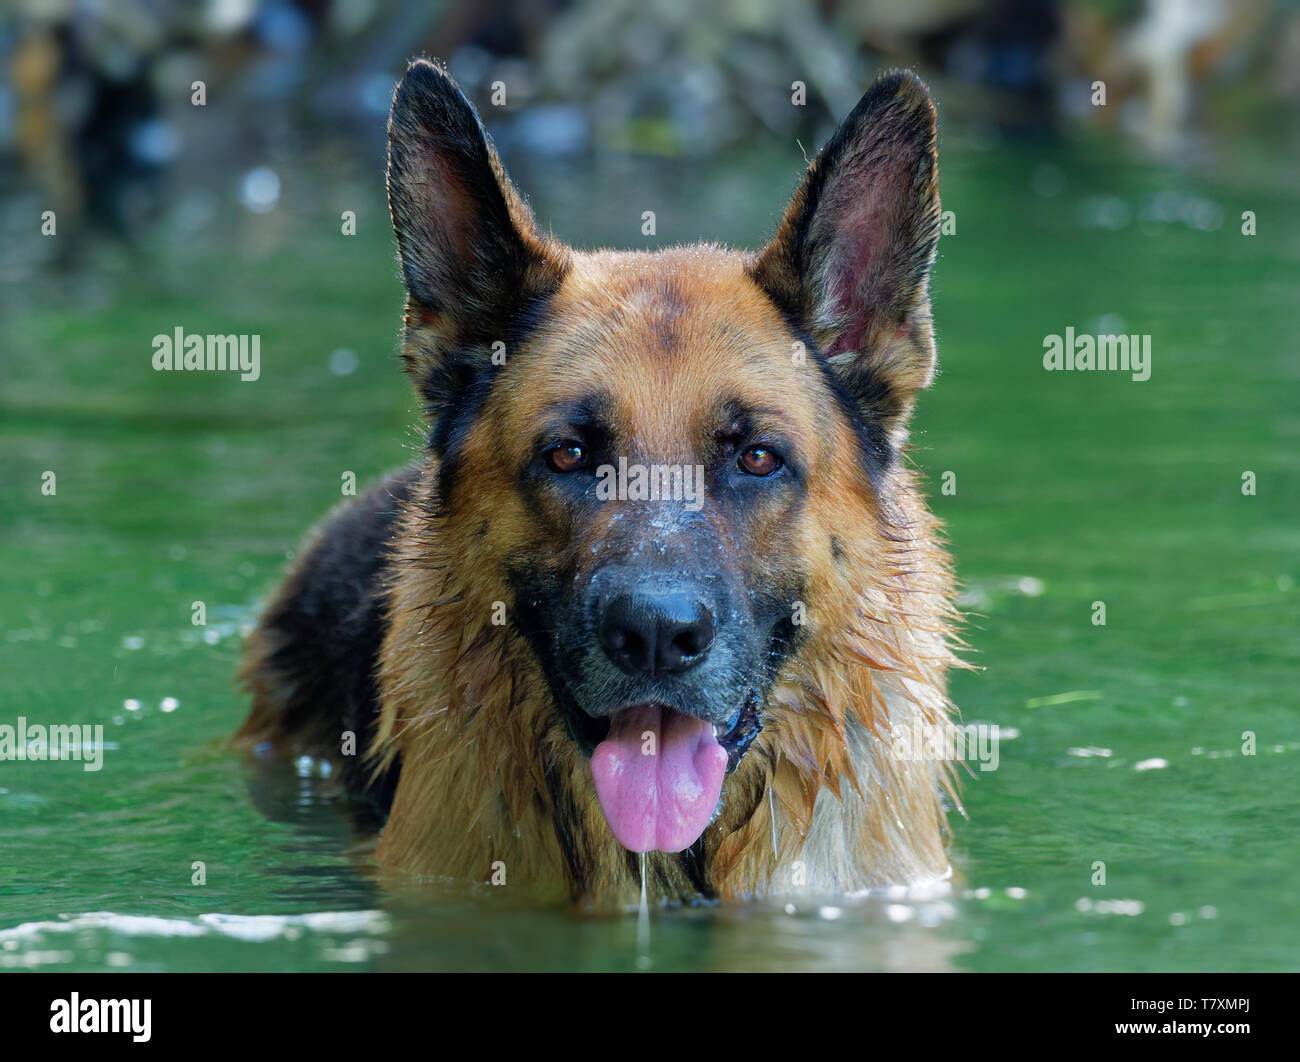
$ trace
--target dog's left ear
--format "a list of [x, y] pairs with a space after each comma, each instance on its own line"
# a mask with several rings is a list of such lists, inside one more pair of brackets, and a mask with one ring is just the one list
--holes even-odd
[[558, 285], [567, 266], [568, 251], [538, 230], [533, 215], [508, 178], [475, 110], [443, 67], [420, 59], [410, 64], [395, 92], [389, 123], [388, 193], [404, 281], [409, 295], [403, 358], [432, 416], [454, 407], [466, 387], [480, 382], [493, 373], [492, 344], [497, 340], [509, 342], [514, 324]]
[[888, 460], [903, 443], [916, 392], [931, 383], [936, 363], [928, 290], [940, 229], [937, 177], [935, 111], [925, 84], [911, 72], [893, 71], [877, 79], [810, 166], [772, 241], [751, 261], [750, 274], [791, 320], [808, 331], [870, 427], [878, 427]]

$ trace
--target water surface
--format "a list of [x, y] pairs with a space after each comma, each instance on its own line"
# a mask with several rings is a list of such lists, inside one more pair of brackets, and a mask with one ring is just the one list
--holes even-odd
[[[0, 721], [102, 723], [109, 746], [99, 773], [72, 763], [0, 763], [0, 967], [157, 970], [504, 969], [1274, 970], [1300, 967], [1300, 920], [1292, 879], [1300, 858], [1298, 655], [1300, 222], [1294, 210], [1294, 170], [1264, 148], [1195, 172], [1125, 160], [1113, 144], [978, 147], [954, 135], [944, 142], [943, 195], [958, 230], [943, 239], [933, 287], [943, 372], [917, 413], [914, 460], [928, 472], [934, 509], [947, 521], [970, 619], [973, 671], [952, 680], [965, 720], [1004, 727], [998, 770], [969, 777], [953, 827], [954, 882], [948, 896], [891, 895], [783, 909], [652, 911], [649, 962], [638, 964], [637, 919], [595, 920], [524, 906], [506, 889], [393, 888], [375, 881], [310, 763], [265, 777], [222, 748], [247, 706], [232, 685], [242, 636], [304, 529], [339, 500], [343, 472], [365, 481], [408, 460], [420, 445], [417, 414], [394, 357], [400, 301], [377, 164], [286, 173], [280, 206], [269, 216], [240, 213], [214, 181], [215, 223], [196, 229], [178, 209], [143, 253], [101, 252], [82, 270], [32, 281], [6, 295], [0, 425]], [[657, 209], [661, 244], [706, 237], [753, 246], [772, 228], [801, 163], [796, 150], [712, 167], [520, 173], [542, 221], [578, 244], [641, 247], [640, 211]], [[192, 332], [261, 333], [261, 381], [150, 371], [151, 337], [179, 325]], [[1151, 334], [1152, 379], [1043, 371], [1043, 337], [1065, 330]], [[337, 234], [341, 209], [358, 211], [359, 236]], [[1259, 235], [1241, 236], [1241, 211], [1258, 215]], [[44, 471], [57, 473], [57, 495], [41, 495]], [[191, 625], [193, 602], [205, 602], [207, 626]], [[955, 472], [956, 494], [940, 493], [942, 472]], [[1242, 495], [1242, 472], [1255, 473], [1256, 494]]]

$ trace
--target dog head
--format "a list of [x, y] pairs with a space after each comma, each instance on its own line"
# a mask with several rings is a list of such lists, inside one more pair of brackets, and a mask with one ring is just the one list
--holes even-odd
[[417, 61], [397, 88], [390, 121], [389, 197], [408, 297], [402, 350], [406, 368], [429, 415], [438, 521], [478, 586], [501, 587], [501, 602], [460, 584], [462, 611], [490, 612], [532, 654], [567, 742], [589, 762], [604, 816], [620, 842], [633, 851], [679, 851], [693, 845], [716, 812], [724, 786], [762, 730], [769, 693], [806, 639], [821, 605], [848, 584], [863, 552], [890, 536], [891, 482], [916, 392], [930, 382], [936, 365], [927, 288], [939, 230], [933, 106], [922, 83], [908, 72], [885, 75], [872, 86], [808, 169], [772, 241], [756, 255], [700, 245], [650, 253], [576, 252], [543, 234], [507, 177], [472, 107], [440, 67]]

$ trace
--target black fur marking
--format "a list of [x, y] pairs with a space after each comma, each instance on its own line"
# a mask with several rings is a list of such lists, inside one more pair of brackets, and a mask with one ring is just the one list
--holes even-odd
[[[802, 645], [806, 637], [803, 625], [795, 624], [792, 618], [787, 615], [773, 626], [768, 648], [767, 656], [764, 662], [763, 685], [764, 695], [775, 682], [786, 662], [798, 647]], [[801, 583], [792, 599], [800, 601], [804, 600], [805, 590]]]
[[756, 689], [746, 701], [736, 725], [732, 732], [725, 736], [720, 743], [728, 755], [727, 774], [734, 773], [749, 747], [762, 730], [762, 695]]
[[570, 880], [575, 886], [583, 881], [585, 868], [594, 862], [594, 853], [586, 849], [582, 843], [584, 835], [581, 829], [583, 818], [572, 794], [559, 774], [549, 768], [549, 764], [545, 776], [552, 807], [552, 819], [555, 825], [556, 835]]
[[[259, 636], [270, 649], [257, 663], [256, 676], [273, 679], [278, 688], [293, 691], [281, 709], [276, 728], [282, 733], [302, 735], [300, 752], [323, 756], [339, 765], [342, 784], [357, 801], [356, 814], [367, 825], [378, 824], [390, 808], [401, 768], [398, 761], [372, 781], [370, 765], [365, 755], [375, 732], [379, 708], [376, 675], [379, 651], [386, 631], [385, 563], [397, 516], [420, 472], [413, 466], [367, 491], [332, 516], [260, 621]], [[357, 756], [339, 756], [344, 731], [355, 732]]]
[[[852, 428], [858, 441], [861, 462], [878, 491], [883, 482], [883, 475], [891, 466], [897, 455], [888, 441], [881, 418], [881, 408], [859, 402], [850, 394], [841, 378], [819, 352], [815, 359], [838, 406]], [[891, 394], [889, 398], [892, 407], [896, 401]], [[871, 410], [870, 417], [864, 415], [864, 410]], [[882, 385], [887, 395], [888, 386]]]
[[610, 721], [594, 719], [580, 708], [569, 693], [554, 677], [558, 670], [549, 620], [545, 613], [543, 602], [549, 591], [537, 573], [511, 566], [505, 574], [515, 602], [510, 614], [515, 628], [524, 638], [540, 665], [550, 694], [571, 737], [585, 755], [590, 756], [597, 744], [608, 735]]
[[429, 439], [429, 449], [440, 458], [436, 501], [441, 508], [447, 506], [459, 468], [461, 451], [469, 435], [480, 416], [492, 389], [495, 374], [476, 372], [467, 366], [458, 383], [446, 393], [455, 397], [441, 403], [444, 412], [434, 417]]
[[685, 874], [695, 889], [705, 900], [716, 900], [717, 892], [708, 876], [708, 867], [705, 855], [704, 838], [702, 834], [689, 848], [680, 853], [678, 859]]
[[897, 456], [887, 437], [882, 421], [878, 419], [881, 410], [867, 403], [861, 403], [850, 394], [840, 376], [832, 366], [795, 311], [782, 303], [775, 292], [763, 289], [765, 294], [781, 314], [788, 328], [804, 346], [812, 362], [816, 365], [832, 394], [837, 406], [853, 430], [858, 444], [858, 462], [866, 470], [873, 487], [879, 490], [883, 484], [884, 476]]
[[[420, 383], [419, 391], [432, 424], [427, 446], [440, 460], [438, 499], [444, 506], [450, 497], [459, 469], [460, 452], [481, 414], [499, 374], [506, 367], [492, 365], [490, 343], [487, 348], [450, 357], [445, 364], [429, 369]], [[510, 364], [512, 353], [519, 350], [533, 331], [545, 320], [553, 292], [547, 292], [529, 298], [512, 317], [499, 339], [506, 344], [506, 365]]]
[[[550, 409], [542, 429], [533, 439], [531, 459], [519, 469], [516, 481], [522, 496], [538, 507], [546, 497], [559, 497], [576, 510], [595, 507], [599, 503], [590, 491], [598, 466], [614, 463], [613, 407], [607, 395], [591, 392], [573, 401]], [[590, 459], [585, 469], [558, 476], [545, 460], [543, 451], [570, 439], [584, 445]]]

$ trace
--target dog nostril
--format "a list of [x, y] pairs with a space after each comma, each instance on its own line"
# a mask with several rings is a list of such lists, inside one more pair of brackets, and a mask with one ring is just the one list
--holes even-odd
[[[666, 615], [661, 629], [656, 664], [663, 671], [683, 671], [697, 663], [712, 645], [715, 629], [713, 617], [709, 609], [699, 602], [695, 602], [688, 609], [676, 610], [676, 615]], [[690, 619], [682, 619], [684, 615], [689, 615]]]
[[680, 594], [658, 595], [621, 595], [607, 606], [601, 619], [599, 637], [608, 657], [621, 669], [629, 673], [669, 673], [685, 671], [699, 662], [712, 645], [715, 629], [713, 615], [703, 603]]
[[677, 635], [672, 641], [672, 645], [682, 656], [686, 657], [698, 655], [701, 650], [700, 637], [696, 631], [688, 631]]
[[624, 595], [615, 599], [604, 609], [599, 628], [599, 639], [608, 657], [623, 670], [630, 673], [653, 671], [653, 655], [646, 637], [653, 637], [653, 623], [649, 621], [644, 609], [630, 596]]
[[653, 660], [645, 642], [641, 637], [632, 632], [626, 632], [622, 639], [621, 654], [630, 664], [635, 671], [653, 671]]

